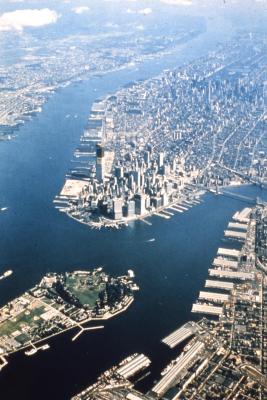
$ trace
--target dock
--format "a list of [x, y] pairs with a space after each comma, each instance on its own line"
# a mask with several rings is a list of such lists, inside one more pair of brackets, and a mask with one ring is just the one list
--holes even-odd
[[177, 212], [183, 213], [183, 210], [182, 210], [178, 208], [176, 207], [178, 206], [172, 205], [174, 206], [170, 206], [167, 208]]
[[117, 369], [116, 373], [126, 379], [134, 375], [138, 372], [147, 367], [151, 364], [151, 362], [148, 357], [147, 357], [143, 354], [137, 354], [128, 362], [124, 365]]
[[219, 257], [218, 257], [213, 260], [213, 266], [219, 267], [223, 269], [225, 268], [229, 268], [237, 270], [238, 268], [238, 263], [237, 261], [233, 261], [225, 258]]
[[205, 285], [206, 288], [215, 288], [227, 290], [231, 290], [230, 291], [234, 289], [234, 284], [231, 282], [222, 281], [214, 280], [206, 280]]
[[240, 251], [235, 249], [221, 248], [219, 248], [217, 254], [221, 256], [232, 257], [232, 258], [236, 258], [238, 259], [240, 255]]
[[194, 335], [198, 329], [197, 325], [193, 322], [188, 322], [163, 339], [162, 342], [164, 343], [171, 348], [173, 348], [188, 338]]
[[239, 222], [244, 223], [248, 223], [249, 221], [250, 214], [252, 210], [251, 208], [247, 207], [240, 212], [236, 212], [233, 217], [233, 220]]
[[199, 299], [206, 300], [218, 303], [223, 303], [229, 301], [230, 296], [227, 294], [225, 294], [213, 292], [200, 291], [199, 295]]
[[218, 316], [222, 314], [223, 310], [223, 307], [220, 307], [211, 305], [195, 303], [196, 304], [193, 304], [191, 312], [196, 313], [206, 314], [210, 315], [214, 315]]
[[252, 280], [254, 279], [254, 275], [253, 273], [238, 271], [233, 271], [218, 269], [209, 269], [209, 273], [211, 277], [212, 276], [227, 278], [242, 280]]
[[248, 227], [249, 226], [245, 223], [230, 222], [228, 225], [228, 228], [233, 229], [237, 229], [247, 231]]
[[192, 362], [199, 358], [201, 352], [204, 350], [205, 346], [203, 342], [197, 342], [184, 354], [177, 359], [177, 362], [168, 372], [151, 390], [160, 397], [166, 393], [175, 383], [179, 378], [180, 374], [182, 373], [192, 365]]
[[161, 212], [154, 212], [153, 215], [159, 216], [159, 217], [167, 219], [170, 219], [170, 216], [168, 215], [166, 215]]
[[241, 232], [230, 230], [225, 230], [224, 233], [225, 237], [236, 239], [237, 239], [245, 240], [246, 238], [246, 234], [247, 236], [246, 232]]

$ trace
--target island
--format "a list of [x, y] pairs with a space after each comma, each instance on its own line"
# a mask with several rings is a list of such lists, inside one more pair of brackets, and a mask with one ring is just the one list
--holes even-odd
[[7, 363], [7, 355], [25, 349], [25, 355], [34, 355], [39, 349], [46, 350], [50, 346], [41, 342], [65, 331], [75, 328], [80, 329], [72, 340], [76, 340], [82, 332], [94, 329], [104, 328], [103, 324], [99, 326], [84, 327], [83, 325], [91, 321], [101, 321], [109, 319], [126, 310], [134, 300], [133, 292], [139, 289], [133, 280], [134, 273], [131, 269], [126, 276], [112, 277], [105, 273], [101, 266], [89, 271], [79, 271], [60, 273], [49, 273], [43, 277], [40, 283], [19, 297], [10, 302], [0, 309], [0, 371]]

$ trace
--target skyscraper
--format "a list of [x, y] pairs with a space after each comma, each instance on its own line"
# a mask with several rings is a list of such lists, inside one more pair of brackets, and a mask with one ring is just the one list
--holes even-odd
[[96, 177], [99, 182], [102, 182], [104, 178], [105, 174], [105, 151], [103, 146], [101, 145], [103, 144], [97, 144], [96, 147]]

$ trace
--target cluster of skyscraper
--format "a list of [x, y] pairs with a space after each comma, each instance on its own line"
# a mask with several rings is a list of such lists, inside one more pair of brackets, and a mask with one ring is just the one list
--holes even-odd
[[102, 144], [96, 144], [96, 166], [95, 173], [92, 177], [88, 185], [84, 188], [81, 198], [83, 208], [86, 207], [91, 211], [97, 211], [104, 216], [117, 220], [124, 218], [131, 218], [144, 215], [153, 210], [168, 205], [179, 188], [181, 184], [179, 177], [175, 175], [176, 169], [176, 163], [174, 159], [172, 162], [164, 158], [164, 152], [154, 153], [152, 147], [147, 145], [145, 150], [137, 155], [134, 151], [125, 155], [125, 159], [117, 162], [112, 172], [108, 165], [114, 156], [111, 152], [105, 150]]

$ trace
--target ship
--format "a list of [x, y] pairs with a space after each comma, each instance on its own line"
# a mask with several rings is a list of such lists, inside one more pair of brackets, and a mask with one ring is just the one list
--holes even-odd
[[25, 351], [25, 355], [30, 356], [31, 356], [37, 353], [38, 351], [38, 349], [36, 348], [32, 348], [32, 349]]
[[12, 275], [13, 271], [12, 270], [8, 270], [4, 272], [3, 275], [0, 276], [0, 280], [4, 279]]

